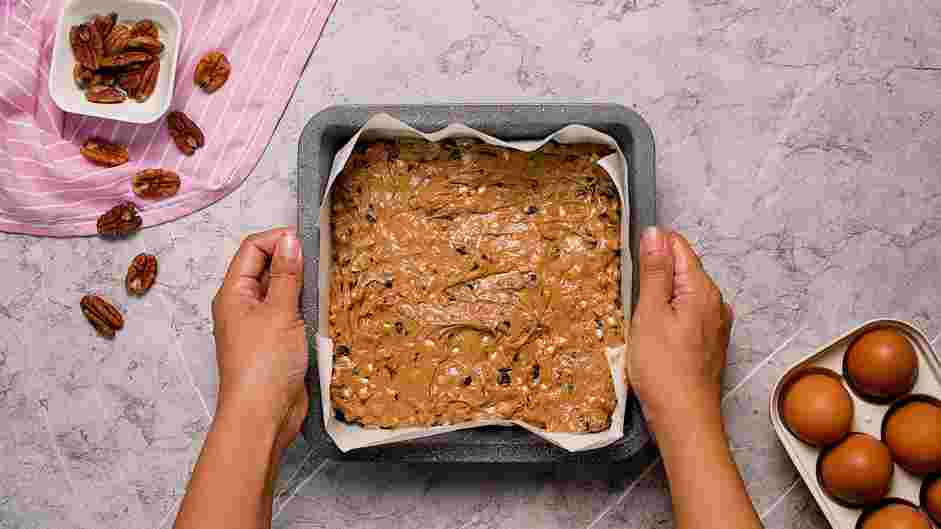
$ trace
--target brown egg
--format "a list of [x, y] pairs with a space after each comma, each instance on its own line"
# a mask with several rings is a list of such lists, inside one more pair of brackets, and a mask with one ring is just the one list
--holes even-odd
[[826, 446], [842, 440], [850, 431], [853, 417], [853, 403], [851, 397], [841, 383], [841, 377], [835, 373], [811, 372], [801, 376], [786, 389], [781, 411], [784, 420], [792, 433], [804, 442], [816, 446]]
[[868, 515], [862, 525], [861, 529], [932, 529], [928, 517], [922, 512], [908, 505], [901, 503], [892, 503], [880, 508]]
[[852, 433], [845, 440], [822, 453], [818, 462], [818, 477], [823, 487], [831, 496], [844, 503], [856, 506], [875, 503], [884, 497], [890, 488], [894, 467], [888, 448], [881, 442], [868, 434], [860, 433]]
[[849, 348], [844, 359], [844, 370], [851, 387], [863, 396], [871, 400], [883, 401], [898, 397], [910, 391], [914, 385], [917, 376], [918, 360], [917, 355], [910, 341], [897, 331], [887, 328], [882, 328], [867, 332], [856, 339]]
[[919, 400], [913, 400], [888, 411], [883, 427], [883, 440], [889, 448], [895, 461], [903, 468], [916, 475], [923, 475], [941, 471], [941, 403]]
[[925, 483], [925, 489], [923, 493], [921, 501], [922, 505], [934, 519], [937, 524], [941, 527], [941, 474], [933, 480]]

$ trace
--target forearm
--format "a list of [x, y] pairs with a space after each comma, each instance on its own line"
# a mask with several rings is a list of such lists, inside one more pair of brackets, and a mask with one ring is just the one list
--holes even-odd
[[732, 458], [722, 423], [718, 402], [705, 404], [693, 402], [668, 416], [683, 421], [668, 425], [658, 425], [655, 430], [670, 484], [677, 529], [761, 529], [761, 523], [746, 492], [744, 484]]
[[280, 449], [276, 445], [277, 431], [275, 426], [266, 426], [248, 415], [220, 407], [199, 457], [175, 524], [175, 529], [257, 529], [270, 527], [273, 489], [277, 477]]

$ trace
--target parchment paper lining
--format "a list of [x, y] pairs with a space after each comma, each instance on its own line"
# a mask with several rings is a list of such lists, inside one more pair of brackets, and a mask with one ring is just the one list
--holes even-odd
[[[330, 387], [333, 365], [334, 345], [329, 336], [329, 315], [330, 275], [332, 271], [332, 237], [330, 219], [332, 186], [359, 141], [402, 138], [422, 138], [434, 142], [450, 138], [476, 138], [489, 144], [529, 152], [536, 150], [551, 140], [561, 143], [593, 143], [606, 145], [617, 151], [597, 162], [612, 178], [619, 192], [622, 208], [621, 247], [629, 249], [628, 233], [629, 203], [626, 199], [629, 190], [622, 187], [626, 185], [627, 161], [616, 141], [608, 135], [582, 125], [570, 125], [541, 140], [506, 142], [475, 130], [463, 124], [454, 124], [433, 133], [423, 133], [386, 114], [379, 114], [372, 117], [335, 156], [319, 213], [321, 259], [319, 263], [319, 302], [320, 310], [317, 338], [317, 358], [325, 429], [341, 451], [401, 442], [464, 429], [493, 425], [517, 425], [560, 447], [573, 452], [602, 448], [622, 438], [627, 396], [625, 372], [626, 347], [608, 348], [606, 352], [613, 379], [617, 401], [609, 430], [597, 433], [566, 433], [548, 432], [520, 421], [492, 420], [470, 422], [426, 428], [373, 429], [347, 424], [336, 419], [330, 396]], [[632, 267], [630, 251], [622, 251], [621, 294], [625, 309], [625, 321], [629, 321], [632, 280]]]

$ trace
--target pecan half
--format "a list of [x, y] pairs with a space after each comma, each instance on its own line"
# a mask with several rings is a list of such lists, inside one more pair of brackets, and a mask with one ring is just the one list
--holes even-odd
[[177, 146], [182, 152], [188, 156], [193, 155], [196, 150], [204, 146], [205, 142], [205, 136], [199, 127], [187, 116], [183, 112], [177, 111], [173, 111], [167, 116], [167, 121], [169, 132]]
[[181, 180], [178, 174], [172, 171], [161, 169], [149, 169], [138, 172], [134, 176], [132, 182], [132, 188], [135, 194], [142, 198], [150, 200], [155, 200], [167, 198], [174, 196], [179, 190], [181, 184]]
[[104, 51], [106, 56], [111, 56], [122, 53], [126, 48], [131, 38], [131, 29], [126, 25], [120, 24], [115, 26], [104, 41]]
[[73, 78], [80, 88], [84, 89], [92, 86], [101, 85], [105, 85], [110, 86], [115, 84], [116, 78], [112, 73], [100, 70], [96, 72], [89, 69], [77, 62], [73, 68]]
[[80, 306], [83, 314], [99, 334], [108, 338], [113, 338], [118, 330], [122, 329], [124, 325], [124, 320], [122, 315], [111, 303], [96, 295], [86, 295], [81, 299]]
[[154, 55], [158, 55], [164, 50], [164, 45], [160, 40], [147, 36], [139, 36], [137, 37], [133, 37], [128, 40], [126, 45], [126, 49], [131, 49], [140, 50]]
[[117, 85], [126, 92], [129, 96], [133, 98], [136, 96], [138, 88], [141, 84], [144, 71], [143, 69], [132, 70], [134, 71], [121, 72], [117, 78]]
[[139, 36], [147, 36], [155, 39], [159, 39], [159, 31], [156, 25], [152, 20], [144, 19], [134, 24], [131, 30], [132, 36], [136, 37]]
[[98, 85], [113, 86], [116, 82], [116, 77], [114, 73], [100, 70], [95, 73], [90, 84], [93, 86]]
[[92, 82], [95, 76], [95, 73], [80, 63], [76, 63], [73, 68], [73, 77], [77, 85], [82, 88], [92, 84]]
[[70, 44], [75, 60], [90, 70], [97, 70], [99, 67], [99, 61], [103, 52], [103, 44], [99, 34], [93, 24], [86, 23], [71, 27], [69, 34]]
[[194, 79], [196, 84], [200, 86], [206, 93], [213, 93], [225, 84], [229, 77], [231, 72], [231, 66], [226, 56], [220, 52], [210, 52], [202, 58], [196, 66]]
[[125, 282], [126, 289], [129, 294], [140, 296], [144, 295], [151, 288], [155, 282], [158, 270], [156, 256], [149, 254], [141, 253], [134, 258], [129, 266]]
[[100, 66], [106, 68], [122, 68], [139, 63], [151, 61], [155, 58], [148, 53], [139, 51], [129, 51], [102, 58], [99, 62]]
[[106, 39], [115, 26], [118, 17], [117, 13], [112, 13], [105, 15], [99, 15], [94, 17], [93, 22], [98, 32], [102, 39]]
[[125, 94], [116, 88], [102, 84], [90, 86], [85, 92], [87, 100], [95, 103], [110, 104], [121, 103], [126, 100]]
[[127, 147], [99, 138], [89, 138], [84, 144], [81, 149], [81, 154], [88, 160], [99, 165], [110, 167], [116, 167], [124, 164], [129, 161], [129, 155]]
[[101, 236], [115, 238], [128, 236], [140, 229], [142, 223], [142, 219], [137, 211], [136, 205], [131, 202], [122, 202], [111, 209], [98, 218], [97, 223], [97, 231]]
[[144, 102], [152, 95], [155, 90], [161, 66], [159, 60], [153, 60], [140, 74], [140, 82], [132, 96], [137, 102]]

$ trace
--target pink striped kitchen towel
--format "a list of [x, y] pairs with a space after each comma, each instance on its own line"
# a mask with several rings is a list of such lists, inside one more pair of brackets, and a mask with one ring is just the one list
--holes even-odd
[[[183, 31], [172, 109], [183, 110], [206, 132], [207, 146], [190, 159], [182, 155], [172, 142], [163, 119], [148, 125], [134, 125], [64, 113], [55, 106], [48, 93], [47, 80], [53, 45], [53, 32], [64, 0], [0, 0], [0, 231], [50, 236], [74, 236], [96, 234], [96, 218], [121, 200], [134, 198], [128, 182], [136, 171], [154, 166], [178, 171], [184, 183], [178, 196], [156, 203], [138, 202], [146, 226], [170, 221], [210, 205], [238, 187], [258, 162], [287, 104], [336, 0], [169, 0], [183, 18]], [[201, 55], [218, 49], [230, 56], [233, 72], [228, 83], [219, 91], [209, 96], [193, 85], [192, 72]], [[78, 152], [84, 140], [95, 135], [128, 145], [132, 162], [121, 167], [106, 169], [90, 164]]]

